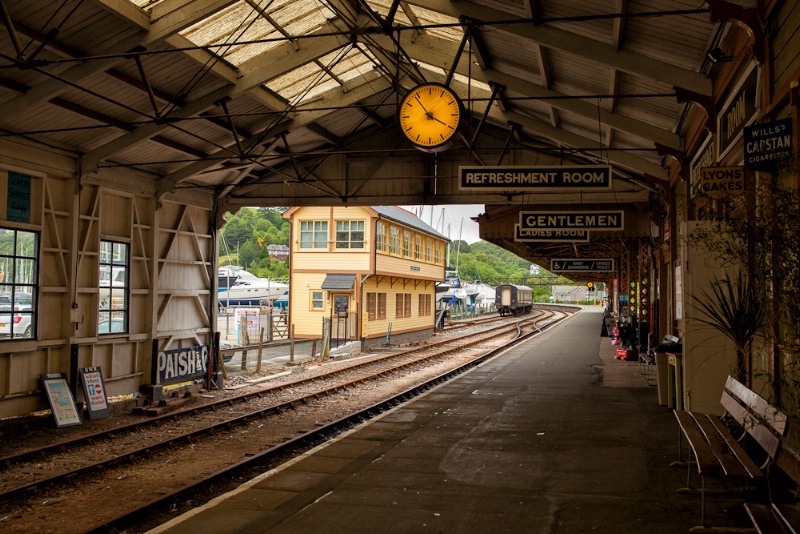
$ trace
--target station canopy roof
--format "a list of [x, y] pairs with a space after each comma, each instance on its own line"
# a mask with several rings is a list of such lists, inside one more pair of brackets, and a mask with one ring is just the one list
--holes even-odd
[[[689, 105], [684, 96], [712, 97], [708, 51], [724, 44], [728, 25], [712, 22], [711, 3], [665, 0], [489, 0], [480, 2], [440, 0], [29, 0], [4, 2], [9, 17], [0, 38], [0, 136], [21, 141], [35, 140], [78, 157], [80, 174], [131, 168], [157, 181], [159, 194], [185, 188], [212, 190], [223, 208], [246, 206], [476, 204], [493, 205], [633, 204], [644, 202], [668, 180], [663, 158], [680, 150]], [[571, 193], [517, 194], [511, 191], [485, 193], [459, 190], [455, 178], [460, 165], [546, 165], [559, 164], [611, 164], [615, 179], [612, 191], [582, 195]], [[394, 118], [400, 100], [410, 88], [426, 81], [447, 83], [461, 96], [469, 117], [459, 144], [439, 153], [420, 152], [403, 139]]]

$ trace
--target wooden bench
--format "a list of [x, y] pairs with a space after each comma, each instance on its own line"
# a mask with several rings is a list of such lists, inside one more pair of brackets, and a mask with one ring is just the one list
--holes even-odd
[[655, 385], [657, 376], [654, 353], [647, 351], [639, 352], [639, 371], [641, 375], [645, 380], [648, 385]]
[[774, 503], [770, 506], [761, 504], [745, 503], [745, 509], [753, 524], [756, 534], [800, 534], [800, 510], [795, 506]]
[[[751, 483], [765, 479], [769, 490], [769, 467], [777, 454], [787, 425], [787, 416], [758, 395], [729, 375], [720, 401], [726, 412], [722, 417], [704, 413], [674, 410], [681, 431], [680, 435], [686, 438], [691, 450], [689, 461], [674, 462], [673, 465], [687, 466], [687, 487], [677, 490], [682, 493], [698, 493], [691, 485], [692, 466], [696, 467], [701, 479], [701, 526], [693, 528], [691, 532], [720, 532], [717, 528], [705, 527], [705, 479], [709, 477], [733, 479], [744, 484], [747, 489]], [[754, 460], [742, 447], [757, 443], [761, 451], [750, 451], [759, 453], [760, 461]], [[728, 424], [737, 423], [739, 436], [734, 436]], [[682, 441], [679, 437], [679, 456]]]

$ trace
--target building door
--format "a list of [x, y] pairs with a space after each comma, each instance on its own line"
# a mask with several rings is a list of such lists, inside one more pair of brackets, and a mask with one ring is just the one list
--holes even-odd
[[332, 306], [331, 311], [332, 315], [331, 322], [331, 345], [337, 348], [340, 344], [345, 344], [349, 340], [350, 332], [349, 326], [350, 322], [349, 312], [350, 294], [332, 294]]

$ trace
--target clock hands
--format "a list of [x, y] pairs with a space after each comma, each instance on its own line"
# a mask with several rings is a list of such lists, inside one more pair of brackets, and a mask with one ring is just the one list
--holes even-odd
[[432, 113], [427, 110], [417, 95], [415, 98], [424, 112], [427, 120], [433, 120], [438, 122], [442, 124], [443, 125], [447, 126], [448, 125], [441, 120], [435, 117]]
[[415, 95], [414, 99], [415, 98], [424, 112], [427, 118], [431, 120], [432, 117], [431, 113], [426, 109], [424, 105], [421, 101], [418, 96]]

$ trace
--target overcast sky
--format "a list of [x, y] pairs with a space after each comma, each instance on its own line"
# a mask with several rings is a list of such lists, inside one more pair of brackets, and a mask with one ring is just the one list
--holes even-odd
[[479, 233], [479, 225], [470, 219], [484, 212], [484, 205], [454, 205], [424, 206], [416, 205], [414, 206], [402, 206], [406, 209], [415, 213], [425, 222], [444, 235], [453, 240], [461, 239], [471, 244], [480, 240]]

